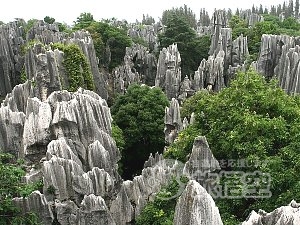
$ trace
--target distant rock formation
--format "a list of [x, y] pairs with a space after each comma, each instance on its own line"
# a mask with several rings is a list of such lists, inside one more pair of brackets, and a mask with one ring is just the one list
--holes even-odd
[[24, 62], [24, 58], [22, 55], [22, 46], [24, 46], [25, 42], [24, 38], [25, 34], [25, 28], [24, 30], [25, 21], [21, 19], [17, 19], [16, 21], [6, 24], [0, 25], [0, 55], [1, 59], [0, 64], [0, 97], [5, 97], [7, 93], [11, 92], [15, 85], [21, 83], [21, 75], [23, 67]]
[[272, 212], [268, 213], [262, 210], [259, 210], [257, 214], [255, 211], [252, 211], [247, 220], [242, 223], [242, 225], [262, 225], [260, 224], [269, 225], [279, 224], [282, 225], [296, 225], [300, 224], [300, 204], [295, 202], [294, 200], [287, 206], [283, 206], [276, 209]]
[[155, 82], [155, 86], [158, 87], [162, 88], [169, 100], [173, 98], [177, 98], [179, 94], [179, 90], [181, 81], [181, 69], [180, 65], [181, 63], [181, 59], [180, 54], [177, 47], [177, 44], [173, 44], [165, 48], [163, 48], [160, 52], [160, 53], [157, 66], [157, 72]]
[[14, 86], [24, 81], [24, 79], [36, 79], [33, 81], [42, 80], [37, 84], [41, 85], [37, 89], [36, 93], [39, 98], [44, 99], [56, 90], [61, 90], [67, 87], [68, 81], [63, 65], [63, 52], [55, 51], [49, 51], [46, 46], [51, 43], [74, 43], [78, 45], [86, 57], [92, 73], [95, 86], [95, 91], [104, 99], [108, 98], [107, 90], [107, 85], [102, 74], [100, 74], [98, 67], [98, 60], [96, 56], [92, 39], [89, 33], [84, 31], [78, 31], [70, 35], [60, 32], [57, 24], [48, 24], [43, 21], [37, 21], [29, 31], [25, 34], [24, 28], [26, 24], [22, 19], [17, 21], [0, 26], [0, 55], [3, 55], [3, 59], [0, 64], [0, 78], [3, 82], [0, 83], [0, 97], [6, 96], [6, 94], [11, 92]]
[[149, 46], [149, 49], [152, 51], [156, 51], [158, 47], [158, 39], [157, 35], [160, 30], [162, 29], [162, 25], [160, 23], [157, 23], [152, 25], [136, 24], [130, 25], [127, 32], [128, 36], [129, 36], [134, 39], [141, 39], [146, 42]]
[[126, 48], [126, 53], [124, 57], [124, 63], [113, 70], [113, 85], [115, 93], [124, 94], [130, 84], [137, 83], [141, 83], [145, 84], [149, 86], [154, 86], [157, 66], [156, 58], [154, 54], [150, 53], [148, 48], [142, 45], [138, 44], [133, 44], [133, 46]]
[[296, 94], [300, 93], [300, 68], [299, 64], [300, 58], [300, 49], [299, 45], [294, 46], [296, 47], [288, 48], [289, 47], [285, 45], [282, 47], [282, 51], [281, 56], [277, 65], [274, 70], [275, 77], [279, 80], [279, 83], [282, 89], [284, 89], [287, 93], [292, 94]]
[[276, 66], [279, 62], [279, 60], [282, 54], [283, 46], [285, 46], [285, 49], [289, 49], [300, 43], [300, 38], [291, 37], [287, 35], [275, 35], [263, 34], [261, 38], [261, 43], [259, 56], [256, 65], [255, 63], [255, 67], [258, 72], [263, 75], [268, 79], [272, 78], [274, 75], [274, 70]]
[[213, 199], [199, 183], [194, 180], [190, 180], [182, 194], [177, 201], [174, 218], [174, 225], [181, 225], [185, 224], [194, 225], [213, 225], [211, 224], [218, 225], [223, 225], [218, 209], [215, 204]]
[[239, 13], [239, 17], [244, 20], [245, 20], [247, 25], [249, 26], [247, 27], [253, 27], [256, 23], [261, 22], [265, 21], [264, 20], [264, 17], [261, 15], [254, 13], [251, 12], [253, 11], [249, 9], [247, 10], [241, 10]]
[[164, 120], [165, 126], [164, 130], [165, 136], [165, 141], [168, 143], [173, 143], [176, 138], [177, 137], [179, 132], [183, 129], [183, 127], [180, 114], [180, 107], [178, 102], [179, 101], [174, 98], [173, 97], [170, 103], [170, 106], [165, 108], [165, 115]]

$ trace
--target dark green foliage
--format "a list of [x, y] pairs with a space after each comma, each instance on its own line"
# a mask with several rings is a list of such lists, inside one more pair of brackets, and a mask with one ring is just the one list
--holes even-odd
[[147, 25], [151, 25], [155, 23], [155, 22], [154, 18], [150, 16], [147, 14], [146, 16], [143, 14], [142, 24]]
[[[130, 47], [132, 43], [132, 41], [127, 35], [126, 31], [124, 30], [102, 22], [98, 22], [97, 27], [97, 31], [101, 36], [103, 43], [106, 43], [109, 47], [111, 55], [111, 60], [109, 64], [109, 70], [112, 71], [112, 69], [118, 66], [123, 62], [125, 54], [126, 48], [126, 47]], [[104, 55], [100, 55], [100, 61], [103, 62], [104, 60]]]
[[47, 16], [45, 17], [44, 18], [44, 22], [48, 23], [49, 24], [53, 24], [55, 21], [55, 19], [51, 17]]
[[186, 23], [192, 28], [196, 29], [197, 21], [196, 22], [196, 17], [193, 11], [186, 5], [183, 6], [185, 7], [175, 8], [170, 9], [172, 10], [167, 10], [163, 11], [162, 18], [162, 22], [165, 26], [166, 25], [168, 24], [170, 19], [175, 16], [175, 17], [179, 17], [183, 18]]
[[12, 198], [17, 197], [25, 197], [29, 195], [32, 191], [41, 189], [43, 185], [42, 181], [36, 183], [30, 184], [25, 184], [21, 182], [21, 178], [26, 174], [22, 167], [21, 162], [17, 162], [12, 155], [8, 154], [0, 154], [0, 225], [8, 224], [23, 224], [34, 225], [39, 224], [37, 218], [35, 214], [31, 213], [24, 215], [20, 214], [20, 210], [14, 206], [12, 202]]
[[[104, 67], [108, 67], [109, 70], [112, 71], [112, 69], [120, 65], [123, 61], [125, 54], [126, 47], [131, 47], [132, 41], [127, 35], [127, 31], [122, 28], [119, 28], [109, 24], [109, 21], [103, 22], [99, 22], [95, 21], [90, 13], [82, 13], [75, 23], [73, 30], [77, 30], [84, 29], [90, 32], [93, 39], [96, 55], [100, 59], [100, 64]], [[107, 50], [109, 50], [109, 54], [111, 54], [110, 61], [107, 56], [108, 54]]]
[[118, 97], [111, 109], [114, 121], [123, 132], [124, 138], [126, 143], [122, 152], [121, 164], [124, 165], [124, 175], [128, 178], [142, 168], [144, 161], [148, 158], [150, 153], [162, 152], [165, 144], [164, 139], [164, 114], [165, 108], [169, 103], [163, 92], [158, 88], [151, 88], [147, 86], [140, 86], [133, 83], [128, 89], [126, 94]]
[[76, 91], [80, 87], [91, 90], [95, 90], [93, 78], [88, 62], [86, 58], [80, 49], [76, 44], [63, 45], [63, 44], [56, 43], [52, 45], [52, 49], [56, 48], [64, 52], [64, 57], [63, 64], [66, 70], [67, 74], [69, 78], [69, 84], [68, 90], [73, 92]]
[[90, 26], [91, 24], [92, 23], [96, 21], [93, 19], [93, 15], [91, 13], [83, 12], [85, 13], [81, 13], [79, 17], [78, 16], [76, 22], [75, 20], [74, 30], [76, 30], [85, 29], [85, 28]]
[[[172, 197], [177, 195], [180, 190], [181, 189], [185, 188], [180, 186], [178, 182], [174, 177], [167, 186], [163, 187], [156, 196], [154, 202], [149, 202], [143, 210], [139, 217], [137, 218], [136, 225], [172, 225], [174, 217], [176, 202], [178, 197], [174, 198]], [[181, 185], [186, 185], [187, 180], [183, 181], [181, 178]]]
[[240, 199], [236, 200], [224, 199], [218, 199], [217, 202], [224, 220], [230, 221], [226, 224], [232, 224], [231, 222], [237, 220], [243, 220], [253, 209], [257, 210], [261, 208], [267, 211], [271, 211], [282, 205], [286, 205], [293, 199], [299, 202], [300, 196], [300, 188], [298, 175], [300, 161], [299, 154], [300, 106], [298, 98], [287, 95], [284, 91], [277, 86], [277, 82], [273, 80], [266, 82], [263, 77], [252, 71], [245, 73], [239, 73], [236, 79], [231, 82], [230, 87], [226, 88], [217, 94], [212, 94], [201, 92], [184, 102], [183, 106], [182, 115], [187, 116], [194, 112], [196, 113], [196, 121], [194, 125], [188, 128], [179, 134], [178, 141], [169, 147], [165, 154], [166, 156], [183, 160], [191, 150], [193, 138], [199, 135], [204, 135], [207, 139], [211, 149], [217, 159], [245, 159], [249, 161], [258, 160], [267, 160], [267, 164], [257, 167], [238, 168], [246, 172], [257, 170], [270, 174], [272, 179], [271, 187], [272, 197], [261, 199]]
[[119, 128], [117, 124], [113, 122], [112, 125], [112, 136], [115, 141], [118, 148], [121, 152], [122, 152], [125, 146], [125, 143], [123, 131]]
[[183, 76], [193, 74], [197, 69], [202, 59], [208, 57], [208, 53], [210, 44], [210, 38], [207, 36], [197, 37], [196, 33], [185, 21], [183, 17], [178, 16], [175, 14], [171, 14], [166, 24], [167, 26], [164, 33], [159, 35], [160, 48], [167, 47], [176, 42], [181, 56], [182, 62], [181, 67]]

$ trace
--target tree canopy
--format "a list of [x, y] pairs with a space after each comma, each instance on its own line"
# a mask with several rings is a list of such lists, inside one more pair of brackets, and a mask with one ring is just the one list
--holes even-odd
[[189, 75], [194, 73], [197, 69], [202, 59], [208, 57], [208, 53], [210, 44], [210, 38], [207, 36], [197, 37], [195, 30], [190, 27], [184, 18], [175, 14], [171, 14], [166, 22], [166, 26], [164, 33], [159, 35], [160, 48], [167, 47], [173, 43], [177, 43], [178, 49], [180, 53], [182, 61], [182, 65], [181, 66], [183, 75]]
[[251, 70], [246, 73], [239, 73], [236, 79], [231, 82], [230, 87], [223, 89], [220, 93], [214, 94], [201, 91], [184, 102], [182, 109], [182, 116], [189, 116], [192, 112], [196, 113], [196, 122], [181, 133], [180, 133], [177, 141], [169, 147], [165, 154], [166, 157], [176, 158], [184, 161], [191, 150], [194, 138], [199, 135], [205, 135], [213, 153], [218, 160], [229, 159], [244, 159], [250, 162], [260, 161], [265, 160], [266, 164], [257, 167], [237, 168], [225, 168], [228, 170], [234, 170], [238, 169], [247, 172], [255, 170], [259, 170], [264, 173], [269, 173], [272, 180], [271, 187], [272, 197], [260, 199], [249, 199], [245, 198], [234, 200], [217, 200], [218, 205], [223, 216], [227, 215], [223, 220], [227, 220], [233, 216], [240, 220], [245, 220], [245, 215], [249, 215], [252, 209], [258, 209], [262, 208], [267, 211], [271, 211], [282, 205], [287, 205], [293, 199], [300, 199], [300, 186], [297, 177], [299, 173], [300, 163], [299, 150], [300, 110], [299, 97], [288, 96], [278, 85], [276, 80], [265, 81], [264, 77]]
[[124, 177], [128, 178], [132, 178], [131, 175], [142, 169], [143, 164], [148, 158], [151, 153], [162, 152], [165, 144], [164, 137], [164, 117], [165, 107], [168, 106], [169, 102], [163, 92], [158, 88], [151, 88], [147, 86], [140, 86], [136, 84], [132, 84], [128, 89], [125, 95], [122, 95], [117, 98], [115, 103], [111, 109], [114, 121], [123, 132], [125, 143], [124, 150], [123, 148], [121, 162], [123, 166]]

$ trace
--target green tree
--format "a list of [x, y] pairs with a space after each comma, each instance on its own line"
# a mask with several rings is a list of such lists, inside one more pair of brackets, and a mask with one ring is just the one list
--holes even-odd
[[125, 141], [125, 145], [122, 154], [121, 164], [123, 165], [124, 177], [128, 179], [135, 173], [141, 170], [144, 162], [148, 158], [150, 153], [162, 152], [165, 144], [164, 137], [164, 116], [165, 108], [169, 103], [163, 92], [158, 88], [151, 88], [147, 86], [140, 86], [136, 84], [132, 84], [128, 89], [125, 95], [122, 95], [117, 98], [115, 103], [111, 108], [114, 122], [122, 129]]
[[21, 209], [15, 207], [12, 201], [13, 197], [25, 197], [29, 195], [32, 191], [37, 190], [42, 188], [42, 182], [37, 183], [28, 185], [21, 182], [21, 178], [26, 174], [22, 167], [22, 162], [17, 162], [13, 156], [9, 154], [2, 154], [1, 152], [0, 157], [0, 224], [5, 224], [9, 225], [18, 224], [35, 225], [39, 224], [37, 217], [34, 213], [30, 213], [23, 215], [20, 213]]
[[181, 17], [176, 16], [176, 14], [172, 14], [169, 18], [167, 22], [167, 26], [164, 33], [159, 35], [160, 48], [167, 47], [173, 43], [177, 43], [178, 49], [180, 53], [182, 61], [181, 67], [183, 75], [188, 75], [193, 74], [198, 67], [202, 59], [208, 57], [209, 45], [210, 45], [209, 41], [209, 37], [197, 37], [196, 32], [187, 24], [185, 20]]
[[[165, 156], [184, 160], [191, 150], [193, 139], [199, 135], [205, 135], [213, 153], [218, 160], [225, 159], [244, 159], [251, 163], [257, 160], [266, 160], [266, 164], [255, 167], [237, 168], [246, 172], [258, 170], [264, 173], [270, 173], [272, 180], [271, 187], [272, 197], [263, 199], [247, 198], [232, 200], [228, 199], [224, 200], [216, 200], [224, 219], [228, 221], [241, 220], [245, 220], [245, 216], [249, 215], [252, 209], [257, 210], [262, 208], [267, 211], [271, 211], [282, 205], [286, 205], [293, 199], [300, 199], [299, 170], [300, 159], [299, 154], [300, 144], [299, 140], [300, 120], [300, 110], [299, 97], [288, 96], [278, 85], [277, 80], [265, 81], [264, 77], [253, 71], [245, 73], [238, 73], [236, 80], [232, 81], [229, 87], [216, 94], [212, 94], [205, 92], [200, 92], [183, 103], [182, 116], [190, 115], [192, 112], [196, 113], [196, 122], [191, 126], [179, 134], [178, 140], [167, 149]], [[235, 168], [227, 168], [227, 170], [238, 170]]]
[[92, 14], [91, 13], [83, 12], [85, 13], [81, 13], [79, 17], [77, 17], [76, 21], [74, 23], [74, 29], [77, 30], [84, 29], [89, 26], [92, 22], [96, 22], [95, 21]]
[[196, 17], [193, 11], [186, 5], [183, 6], [185, 7], [175, 8], [171, 8], [173, 9], [163, 11], [162, 18], [162, 23], [167, 26], [169, 18], [170, 20], [174, 16], [183, 18], [188, 25], [192, 28], [196, 29], [197, 25], [197, 22]]
[[[109, 70], [112, 71], [112, 69], [120, 65], [123, 61], [125, 55], [126, 49], [126, 47], [130, 47], [132, 44], [132, 40], [131, 38], [127, 36], [126, 30], [114, 26], [107, 23], [102, 22], [98, 22], [96, 26], [96, 30], [101, 36], [103, 43], [104, 43], [109, 46], [110, 51], [111, 55], [111, 60], [109, 64]], [[104, 51], [103, 54], [98, 58], [100, 58], [100, 62], [105, 62]]]
[[47, 16], [45, 17], [44, 18], [44, 22], [48, 23], [49, 24], [53, 24], [55, 21], [55, 19], [51, 17]]

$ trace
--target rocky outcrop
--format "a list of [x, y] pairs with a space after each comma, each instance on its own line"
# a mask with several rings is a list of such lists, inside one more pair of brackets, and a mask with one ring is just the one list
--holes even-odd
[[197, 180], [201, 185], [201, 180], [198, 179], [199, 177], [203, 177], [203, 175], [212, 172], [216, 171], [221, 169], [219, 164], [218, 162], [213, 155], [210, 149], [207, 141], [205, 137], [204, 136], [200, 136], [195, 138], [193, 145], [192, 151], [187, 162], [185, 164], [183, 171], [184, 174], [191, 179]]
[[259, 210], [258, 213], [254, 211], [253, 210], [247, 219], [247, 220], [242, 223], [242, 225], [262, 225], [260, 224], [269, 225], [277, 224], [284, 225], [295, 225], [300, 224], [300, 204], [296, 203], [294, 200], [287, 206], [283, 206], [274, 210], [273, 212], [268, 213], [262, 210]]
[[300, 39], [299, 37], [292, 37], [285, 35], [269, 35], [263, 34], [261, 40], [260, 52], [259, 55], [257, 63], [254, 66], [259, 73], [263, 75], [268, 79], [272, 78], [274, 75], [274, 70], [276, 66], [278, 63], [283, 51], [283, 45], [285, 49], [289, 49], [293, 47], [295, 47], [295, 45], [299, 45]]
[[52, 212], [51, 207], [48, 203], [44, 195], [42, 194], [38, 191], [33, 191], [28, 197], [24, 198], [15, 198], [14, 197], [13, 202], [24, 214], [28, 212], [34, 212], [38, 215], [40, 219], [43, 224], [52, 224], [52, 222], [54, 218], [54, 216]]
[[124, 61], [123, 65], [119, 66], [113, 70], [113, 85], [115, 93], [124, 94], [129, 85], [135, 83], [142, 83], [150, 86], [154, 86], [154, 82], [156, 74], [157, 63], [154, 54], [150, 53], [148, 48], [138, 44], [134, 44], [130, 47], [126, 47], [126, 53], [124, 57]]
[[182, 194], [177, 201], [174, 218], [174, 225], [183, 225], [181, 224], [197, 225], [201, 224], [206, 225], [212, 225], [210, 224], [219, 225], [223, 225], [218, 209], [215, 204], [212, 198], [201, 185], [194, 180], [190, 180]]
[[177, 44], [173, 44], [168, 47], [161, 50], [160, 53], [158, 61], [156, 78], [155, 81], [155, 86], [158, 87], [162, 88], [169, 100], [173, 98], [177, 98], [178, 97], [181, 79], [181, 69], [180, 65], [181, 63], [181, 59], [180, 54], [177, 47]]
[[182, 129], [182, 123], [180, 113], [180, 107], [178, 101], [174, 98], [173, 97], [170, 103], [170, 106], [165, 108], [165, 115], [164, 120], [165, 126], [164, 131], [165, 135], [165, 139], [167, 143], [173, 143], [178, 134]]
[[277, 66], [275, 68], [274, 73], [276, 77], [279, 81], [279, 83], [282, 89], [284, 89], [287, 93], [291, 94], [295, 94], [300, 93], [300, 69], [299, 65], [300, 57], [300, 49], [299, 45], [296, 45], [296, 46], [292, 48], [288, 48], [285, 44], [282, 48], [282, 53]]
[[245, 21], [248, 26], [249, 27], [253, 27], [256, 23], [261, 22], [265, 21], [264, 20], [264, 17], [261, 15], [254, 13], [251, 12], [253, 11], [249, 9], [247, 10], [241, 10], [239, 14], [239, 17], [244, 20], [245, 20]]
[[[125, 224], [131, 221], [139, 215], [144, 207], [145, 207], [147, 202], [153, 200], [156, 194], [160, 190], [162, 186], [166, 185], [172, 177], [180, 177], [182, 174], [183, 164], [177, 161], [171, 160], [163, 159], [161, 155], [157, 157], [162, 160], [160, 160], [155, 164], [150, 167], [147, 167], [142, 170], [142, 175], [134, 177], [133, 181], [125, 181], [122, 185], [121, 190], [118, 194], [116, 199], [112, 202], [111, 207], [111, 211], [116, 221], [117, 224]], [[175, 197], [179, 196], [182, 192], [178, 192], [178, 193]], [[179, 184], [183, 187], [183, 183]]]
[[157, 35], [161, 26], [158, 22], [158, 24], [149, 25], [135, 24], [129, 27], [127, 32], [128, 36], [129, 36], [134, 39], [141, 39], [146, 42], [149, 46], [150, 51], [157, 50], [158, 46], [158, 40]]
[[[1, 142], [1, 148], [11, 152], [14, 147], [17, 157], [26, 159], [27, 164], [36, 168], [30, 170], [25, 177], [26, 182], [31, 182], [44, 179], [43, 194], [38, 194], [33, 193], [32, 197], [15, 199], [17, 206], [24, 204], [30, 205], [24, 208], [24, 213], [30, 210], [36, 212], [40, 215], [45, 215], [51, 205], [51, 214], [43, 219], [48, 220], [42, 224], [51, 224], [53, 219], [61, 221], [77, 221], [73, 223], [91, 224], [96, 218], [104, 224], [115, 224], [107, 207], [113, 198], [119, 192], [122, 181], [117, 171], [117, 163], [120, 157], [115, 142], [111, 136], [111, 125], [112, 119], [106, 101], [93, 92], [81, 89], [74, 93], [63, 91], [53, 91], [46, 100], [42, 101], [36, 97], [30, 98], [30, 82], [17, 86], [11, 95], [7, 96], [0, 109]], [[20, 94], [24, 93], [24, 96], [16, 96]]]
[[25, 21], [21, 19], [17, 19], [16, 21], [8, 23], [9, 24], [0, 25], [0, 59], [1, 57], [0, 64], [0, 98], [6, 96], [6, 94], [11, 92], [15, 85], [19, 84], [21, 81], [21, 75], [23, 67], [24, 62], [24, 58], [22, 55], [22, 46], [24, 45], [25, 41], [24, 42], [25, 31], [24, 29]]
[[107, 90], [107, 85], [103, 75], [99, 72], [97, 59], [92, 39], [89, 33], [84, 31], [78, 31], [72, 34], [68, 35], [59, 31], [58, 24], [48, 24], [43, 21], [38, 21], [34, 23], [32, 28], [28, 31], [26, 37], [24, 28], [25, 23], [22, 19], [5, 25], [0, 26], [0, 55], [2, 59], [0, 63], [0, 78], [3, 82], [0, 83], [0, 96], [4, 97], [6, 94], [11, 92], [14, 86], [22, 82], [26, 79], [31, 79], [38, 84], [34, 95], [44, 101], [53, 91], [66, 89], [69, 87], [68, 78], [63, 65], [64, 53], [57, 50], [51, 51], [47, 45], [54, 43], [65, 43], [67, 44], [74, 43], [78, 45], [86, 57], [88, 64], [92, 73], [95, 86], [95, 91], [104, 99], [108, 98]]

